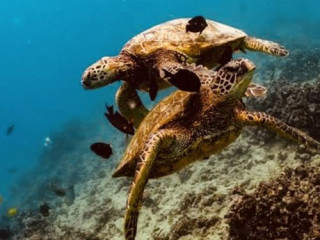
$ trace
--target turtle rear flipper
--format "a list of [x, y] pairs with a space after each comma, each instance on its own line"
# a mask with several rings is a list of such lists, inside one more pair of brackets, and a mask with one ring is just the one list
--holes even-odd
[[118, 106], [120, 112], [127, 120], [132, 122], [134, 127], [137, 129], [140, 124], [149, 111], [148, 110], [144, 105], [141, 100], [134, 86], [131, 84], [127, 82], [123, 82], [123, 83], [118, 90], [116, 94], [116, 99], [115, 99]]
[[148, 181], [151, 168], [160, 148], [168, 146], [173, 141], [174, 137], [171, 137], [170, 131], [166, 130], [162, 130], [151, 135], [146, 143], [143, 151], [139, 157], [133, 182], [130, 189], [128, 197], [127, 202], [125, 217], [125, 224], [124, 228], [126, 240], [134, 240], [136, 235], [139, 210], [142, 203], [142, 198], [144, 189]]
[[286, 124], [280, 120], [269, 115], [263, 112], [259, 112], [239, 111], [237, 116], [241, 123], [245, 125], [257, 126], [261, 126], [266, 128], [277, 133], [283, 137], [304, 145], [311, 150], [315, 151], [320, 153], [320, 143], [302, 131], [296, 128], [290, 126]]
[[286, 47], [284, 47], [279, 44], [275, 42], [261, 39], [253, 37], [245, 37], [245, 39], [244, 39], [242, 48], [248, 49], [254, 51], [259, 51], [267, 53], [275, 56], [279, 56], [284, 57], [289, 55], [289, 51], [284, 48]]
[[248, 97], [260, 97], [265, 96], [267, 92], [267, 88], [263, 86], [256, 83], [250, 83], [250, 84], [245, 93], [245, 96]]

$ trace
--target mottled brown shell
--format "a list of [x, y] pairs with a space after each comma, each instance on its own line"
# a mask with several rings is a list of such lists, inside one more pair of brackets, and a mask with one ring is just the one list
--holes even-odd
[[186, 26], [190, 18], [184, 18], [169, 21], [151, 28], [136, 36], [126, 43], [123, 49], [137, 56], [144, 56], [162, 48], [176, 51], [180, 51], [191, 57], [196, 57], [209, 49], [223, 45], [236, 40], [241, 40], [248, 35], [242, 31], [234, 28], [211, 20], [206, 20], [208, 25], [201, 34], [190, 32], [186, 32]]
[[200, 95], [192, 93], [181, 91], [177, 91], [164, 99], [153, 108], [151, 112], [146, 116], [128, 145], [120, 163], [113, 176], [122, 175], [120, 172], [124, 171], [126, 167], [131, 164], [135, 164], [135, 159], [142, 150], [145, 143], [147, 139], [150, 134], [154, 133], [166, 124], [178, 118], [182, 117], [188, 113], [189, 106], [192, 102], [197, 101], [198, 96]]

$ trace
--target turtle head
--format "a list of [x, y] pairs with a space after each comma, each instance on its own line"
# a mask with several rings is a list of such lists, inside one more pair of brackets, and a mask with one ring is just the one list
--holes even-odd
[[121, 58], [117, 56], [118, 57], [104, 57], [99, 60], [87, 68], [83, 73], [81, 81], [82, 85], [85, 89], [93, 89], [108, 85], [114, 82], [123, 78], [126, 72], [127, 68], [127, 64]]
[[116, 79], [117, 71], [117, 67], [115, 63], [114, 65], [114, 58], [110, 57], [104, 57], [90, 66], [84, 71], [81, 82], [83, 87], [86, 89], [93, 89], [101, 87], [112, 83], [118, 79]]
[[246, 59], [234, 59], [229, 62], [219, 69], [217, 73], [216, 79], [214, 84], [213, 89], [219, 89], [219, 94], [235, 99], [238, 99], [243, 97], [252, 79], [254, 70], [255, 70], [255, 66], [250, 60]]

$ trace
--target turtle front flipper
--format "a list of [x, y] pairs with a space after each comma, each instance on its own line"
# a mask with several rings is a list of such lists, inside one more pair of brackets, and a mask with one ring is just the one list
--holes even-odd
[[153, 163], [157, 156], [159, 149], [170, 145], [174, 138], [174, 134], [173, 137], [168, 130], [162, 130], [151, 135], [147, 141], [144, 148], [142, 152], [138, 157], [138, 161], [134, 178], [128, 196], [125, 217], [125, 224], [124, 228], [125, 232], [125, 240], [134, 240], [136, 235], [139, 210], [142, 203], [142, 198], [144, 189], [148, 181], [150, 171], [152, 167]]
[[316, 150], [320, 154], [320, 143], [308, 135], [304, 132], [296, 128], [290, 126], [286, 124], [280, 120], [269, 115], [263, 112], [259, 112], [239, 111], [237, 115], [239, 121], [244, 125], [261, 126], [266, 128], [277, 133], [283, 137], [304, 145], [311, 150]]
[[250, 83], [245, 93], [245, 96], [248, 97], [260, 97], [265, 96], [267, 92], [267, 88], [263, 86], [256, 83]]
[[137, 92], [134, 86], [127, 82], [123, 82], [116, 94], [116, 102], [118, 106], [120, 112], [128, 121], [132, 122], [134, 127], [137, 129], [141, 122], [148, 113], [149, 112], [147, 108], [145, 107], [137, 93]]
[[289, 55], [289, 52], [284, 47], [279, 44], [275, 42], [261, 39], [253, 37], [245, 37], [244, 41], [243, 42], [243, 46], [240, 47], [240, 49], [248, 49], [254, 51], [259, 51], [267, 53], [272, 55], [284, 57]]

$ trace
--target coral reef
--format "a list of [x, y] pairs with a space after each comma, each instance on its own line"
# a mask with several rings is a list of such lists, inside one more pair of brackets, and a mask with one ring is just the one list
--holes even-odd
[[318, 168], [314, 168], [301, 165], [294, 169], [286, 169], [282, 175], [273, 181], [260, 184], [253, 194], [246, 194], [243, 189], [237, 189], [235, 192], [239, 194], [230, 209], [226, 217], [230, 226], [229, 240], [277, 240], [284, 239], [297, 240], [320, 239], [320, 172]]
[[266, 98], [253, 100], [248, 104], [258, 111], [264, 111], [271, 115], [281, 119], [290, 125], [291, 125], [307, 132], [313, 137], [319, 140], [320, 138], [320, 122], [317, 120], [320, 119], [320, 95], [318, 94], [320, 90], [320, 76], [314, 84], [307, 83], [301, 84], [288, 83], [284, 84], [278, 81], [274, 81], [269, 87], [269, 93]]
[[[290, 125], [300, 129], [306, 132], [316, 139], [320, 141], [320, 122], [316, 120], [320, 118], [320, 95], [318, 94], [320, 90], [320, 61], [318, 57], [320, 53], [320, 48], [297, 50], [292, 51], [290, 57], [284, 61], [278, 62], [273, 61], [266, 63], [265, 70], [259, 73], [259, 78], [268, 89], [267, 97], [261, 98], [257, 98], [249, 99], [246, 103], [249, 108], [256, 111], [264, 111], [271, 115], [280, 119]], [[246, 131], [253, 139], [252, 143], [262, 145], [275, 140], [275, 134], [261, 129]]]

